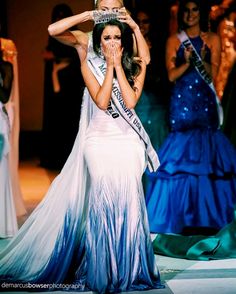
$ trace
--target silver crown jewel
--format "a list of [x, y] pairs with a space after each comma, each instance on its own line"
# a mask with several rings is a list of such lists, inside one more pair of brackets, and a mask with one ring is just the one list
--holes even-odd
[[95, 25], [101, 23], [105, 23], [113, 19], [118, 19], [121, 14], [119, 11], [93, 11], [93, 17], [94, 23]]

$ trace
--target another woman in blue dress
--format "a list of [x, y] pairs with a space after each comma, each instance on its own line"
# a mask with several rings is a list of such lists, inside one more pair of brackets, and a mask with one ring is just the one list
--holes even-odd
[[185, 48], [178, 35], [171, 36], [167, 42], [166, 62], [169, 79], [174, 83], [172, 91], [170, 106], [170, 118], [171, 132], [159, 152], [159, 156], [161, 164], [156, 173], [154, 173], [146, 197], [147, 206], [151, 232], [167, 234], [197, 235], [195, 234], [212, 235], [233, 221], [236, 198], [236, 151], [229, 141], [219, 129], [219, 122], [218, 111], [215, 93], [197, 71], [193, 62], [193, 46], [197, 51], [203, 62], [205, 69], [214, 81], [220, 63], [220, 39], [216, 34], [209, 32], [204, 32], [205, 16], [206, 12], [197, 0], [189, 1], [184, 0], [180, 2], [178, 17], [180, 31], [183, 29], [192, 43], [192, 47]]
[[[141, 178], [151, 151], [153, 155], [149, 162], [156, 169], [158, 165], [158, 156], [149, 144], [144, 143], [145, 132], [138, 118], [132, 110], [140, 97], [145, 76], [146, 62], [141, 60], [138, 64], [133, 55], [133, 40], [132, 31], [126, 22], [131, 20], [123, 8], [122, 12], [87, 11], [61, 20], [49, 26], [50, 35], [67, 44], [76, 48], [81, 62], [81, 69], [86, 85], [83, 100], [79, 131], [72, 151], [61, 172], [52, 184], [46, 196], [22, 227], [17, 235], [0, 255], [0, 280], [5, 281], [43, 284], [46, 289], [64, 289], [82, 291], [90, 290], [102, 293], [114, 293], [131, 290], [141, 290], [161, 287], [159, 273], [156, 267], [150, 235]], [[80, 31], [70, 31], [71, 26], [89, 20], [96, 20], [92, 36]], [[100, 0], [103, 5], [119, 5], [121, 1]], [[128, 117], [135, 117], [135, 124], [128, 120]], [[121, 21], [116, 20], [122, 15]]]

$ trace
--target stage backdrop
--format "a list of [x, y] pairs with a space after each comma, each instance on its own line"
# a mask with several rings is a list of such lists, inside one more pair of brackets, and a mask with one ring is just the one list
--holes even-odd
[[[20, 109], [21, 131], [40, 131], [42, 127], [43, 92], [44, 62], [42, 56], [42, 52], [47, 44], [48, 38], [47, 28], [51, 20], [51, 13], [53, 8], [56, 4], [65, 3], [69, 5], [72, 9], [74, 14], [93, 9], [93, 0], [61, 0], [43, 0], [39, 1], [25, 0], [6, 0], [8, 37], [15, 42], [18, 52], [19, 81], [20, 91]], [[87, 23], [80, 26], [81, 29], [86, 30], [90, 30], [92, 27], [92, 23]]]

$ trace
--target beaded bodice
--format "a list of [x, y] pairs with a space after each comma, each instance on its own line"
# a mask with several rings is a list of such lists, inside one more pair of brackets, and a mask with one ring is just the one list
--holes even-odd
[[[210, 88], [197, 72], [193, 65], [190, 65], [189, 69], [178, 79], [176, 81], [172, 91], [170, 109], [170, 121], [171, 129], [175, 131], [182, 130], [186, 130], [196, 128], [217, 128], [218, 124], [218, 118], [215, 95]], [[178, 66], [185, 61], [184, 58], [184, 46], [181, 44], [177, 52], [176, 65]], [[195, 48], [199, 54], [203, 45], [202, 39], [198, 36], [190, 39]], [[206, 48], [207, 52], [204, 60], [210, 63], [210, 52], [209, 48]]]

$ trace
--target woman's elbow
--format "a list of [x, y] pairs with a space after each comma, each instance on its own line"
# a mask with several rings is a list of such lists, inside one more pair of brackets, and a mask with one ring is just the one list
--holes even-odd
[[106, 111], [107, 109], [107, 107], [101, 105], [97, 105], [100, 110]]
[[55, 36], [56, 35], [55, 30], [53, 24], [50, 24], [48, 27], [48, 32], [50, 36]]
[[103, 103], [97, 102], [96, 104], [98, 108], [104, 111], [106, 111], [108, 107], [108, 104], [107, 103]]
[[134, 109], [140, 98], [142, 94], [142, 93], [141, 89], [140, 91], [135, 89], [135, 93], [134, 91], [133, 95], [131, 94], [127, 97], [124, 96], [125, 106], [129, 109], [131, 110]]
[[127, 102], [125, 104], [126, 107], [131, 110], [132, 109], [134, 109], [138, 101], [138, 98], [137, 101], [135, 100]]
[[128, 109], [132, 110], [133, 109], [134, 109], [137, 103], [134, 103], [126, 105]]
[[146, 65], [148, 65], [149, 64], [151, 60], [150, 55], [146, 55], [148, 56], [143, 57], [143, 59]]
[[170, 82], [175, 82], [176, 78], [172, 73], [168, 73], [168, 78]]

